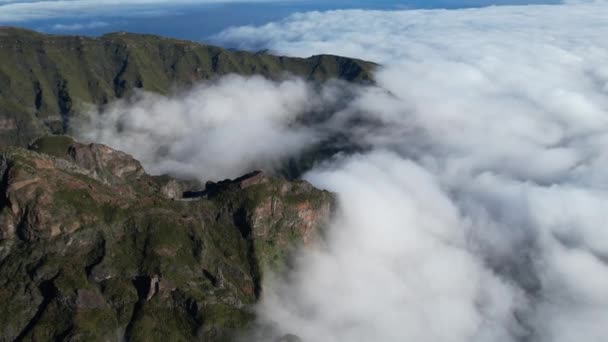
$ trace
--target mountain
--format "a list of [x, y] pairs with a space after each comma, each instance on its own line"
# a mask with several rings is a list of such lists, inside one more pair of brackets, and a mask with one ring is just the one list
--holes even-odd
[[232, 73], [243, 75], [260, 75], [272, 79], [280, 79], [289, 74], [320, 82], [333, 78], [354, 82], [371, 82], [375, 64], [359, 60], [329, 55], [314, 56], [306, 59], [274, 56], [269, 54], [232, 51], [193, 42], [164, 38], [156, 36], [125, 33], [115, 33], [96, 38], [92, 37], [48, 35], [18, 28], [2, 27], [0, 31], [0, 145], [10, 145], [27, 146], [33, 139], [46, 134], [63, 134], [69, 130], [70, 119], [85, 109], [87, 105], [101, 106], [113, 100], [127, 96], [137, 89], [164, 94], [200, 81]]
[[316, 189], [304, 181], [290, 181], [255, 172], [234, 180], [206, 184], [203, 190], [194, 184], [166, 177], [148, 176], [138, 161], [129, 155], [98, 144], [81, 144], [64, 135], [37, 139], [30, 148], [6, 147], [0, 149], [0, 303], [0, 341], [40, 341], [59, 340], [82, 341], [193, 341], [228, 341], [250, 324], [254, 318], [252, 307], [260, 296], [265, 272], [284, 270], [295, 247], [317, 244], [336, 204], [332, 193]]
[[[262, 76], [277, 80], [294, 75], [319, 83], [333, 78], [358, 83], [372, 83], [373, 63], [336, 56], [315, 56], [305, 59], [274, 56], [268, 54], [231, 51], [207, 45], [149, 35], [115, 33], [100, 37], [56, 36], [3, 26], [0, 30], [0, 302], [0, 341], [94, 340], [163, 341], [231, 341], [255, 321], [254, 306], [262, 294], [265, 275], [270, 271], [280, 273], [288, 268], [294, 250], [319, 244], [336, 205], [334, 196], [305, 182], [254, 172], [232, 180], [205, 184], [162, 176], [150, 176], [134, 157], [101, 144], [81, 144], [64, 134], [70, 131], [70, 121], [91, 106], [103, 106], [118, 98], [127, 98], [138, 89], [164, 94], [231, 73]], [[332, 155], [343, 140], [335, 138], [287, 161], [282, 174], [294, 179], [322, 156]], [[294, 335], [286, 335], [282, 340], [298, 340]]]

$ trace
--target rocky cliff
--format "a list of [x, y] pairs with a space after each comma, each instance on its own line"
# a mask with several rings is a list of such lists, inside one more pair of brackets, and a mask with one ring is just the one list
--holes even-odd
[[39, 139], [27, 149], [11, 147], [0, 149], [0, 303], [0, 341], [95, 340], [169, 341], [214, 340], [229, 340], [253, 319], [251, 307], [261, 295], [265, 271], [282, 269], [296, 246], [314, 244], [320, 237], [334, 205], [333, 196], [302, 181], [291, 182], [259, 173], [253, 173], [235, 180], [207, 184], [204, 190], [194, 188], [189, 199], [182, 199], [181, 192], [194, 184], [165, 177], [148, 176], [141, 165], [129, 155], [98, 144], [83, 145], [64, 136]]

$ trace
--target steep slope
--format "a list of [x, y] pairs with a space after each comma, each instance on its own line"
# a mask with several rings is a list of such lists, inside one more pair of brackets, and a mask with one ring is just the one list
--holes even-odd
[[15, 145], [26, 146], [33, 138], [50, 133], [65, 133], [69, 125], [70, 118], [82, 110], [85, 104], [102, 105], [114, 99], [126, 96], [137, 88], [164, 94], [176, 87], [184, 87], [195, 82], [231, 73], [246, 75], [261, 75], [271, 79], [283, 78], [287, 73], [300, 76], [313, 81], [322, 81], [333, 78], [356, 82], [369, 82], [374, 65], [364, 61], [328, 55], [314, 56], [307, 59], [280, 57], [260, 53], [236, 52], [192, 42], [164, 38], [156, 36], [121, 33], [110, 34], [98, 38], [74, 36], [53, 36], [16, 28], [5, 27], [0, 29], [0, 145]]
[[37, 140], [29, 150], [13, 147], [0, 149], [0, 302], [0, 341], [85, 340], [113, 340], [152, 341], [230, 340], [233, 333], [245, 327], [253, 318], [250, 307], [259, 298], [264, 271], [270, 269], [281, 270], [294, 246], [312, 244], [317, 241], [332, 211], [334, 200], [330, 193], [316, 189], [306, 182], [292, 182], [256, 173], [231, 181], [207, 184], [204, 191], [190, 192], [190, 200], [181, 199], [178, 193], [188, 185], [165, 177], [148, 176], [139, 163], [128, 155], [101, 145], [82, 145], [64, 136]]

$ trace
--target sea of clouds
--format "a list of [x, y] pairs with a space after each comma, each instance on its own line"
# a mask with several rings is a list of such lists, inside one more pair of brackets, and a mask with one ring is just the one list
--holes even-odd
[[[136, 155], [151, 170], [209, 179], [234, 176], [259, 167], [272, 170], [283, 159], [299, 153], [331, 135], [345, 134], [365, 152], [338, 155], [321, 162], [304, 177], [317, 186], [337, 192], [341, 206], [330, 228], [325, 247], [302, 252], [290, 274], [268, 278], [258, 311], [260, 324], [251, 337], [262, 340], [292, 332], [306, 341], [537, 341], [547, 342], [604, 341], [608, 332], [608, 114], [608, 3], [579, 1], [555, 6], [520, 6], [459, 10], [373, 11], [362, 10], [301, 13], [264, 26], [232, 28], [215, 37], [224, 44], [254, 50], [266, 48], [282, 54], [302, 56], [318, 53], [347, 55], [381, 63], [374, 86], [347, 86], [336, 81], [320, 88], [291, 77], [277, 83], [258, 78], [231, 76], [167, 98], [149, 94], [114, 104], [80, 128], [83, 138], [104, 142]], [[331, 115], [313, 124], [305, 124], [301, 116], [331, 108]]]

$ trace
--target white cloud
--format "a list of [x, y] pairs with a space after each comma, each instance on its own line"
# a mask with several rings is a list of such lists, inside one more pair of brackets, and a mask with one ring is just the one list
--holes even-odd
[[[516, 50], [532, 48], [532, 44], [521, 45], [521, 41], [539, 43], [538, 48], [545, 49], [581, 48], [590, 47], [602, 38], [602, 32], [608, 25], [604, 19], [608, 8], [605, 1], [591, 4], [575, 5], [503, 6], [457, 10], [421, 10], [399, 11], [343, 10], [334, 11], [298, 13], [283, 20], [258, 27], [246, 26], [229, 29], [215, 36], [220, 42], [251, 50], [269, 49], [285, 54], [297, 56], [326, 53], [350, 56], [391, 64], [400, 59], [416, 60], [432, 62], [435, 57], [444, 59], [450, 51], [455, 51], [459, 54], [450, 57], [469, 63], [483, 58], [488, 62], [498, 51], [491, 50], [510, 47]], [[467, 58], [476, 58], [471, 61]]]
[[105, 142], [119, 149], [131, 152], [153, 173], [169, 172], [187, 177], [196, 177], [204, 181], [212, 179], [217, 180], [240, 176], [243, 171], [259, 168], [270, 170], [284, 158], [297, 153], [317, 140], [316, 133], [307, 128], [298, 126], [295, 121], [297, 116], [314, 108], [314, 92], [303, 80], [289, 79], [277, 84], [259, 77], [246, 78], [234, 75], [225, 77], [216, 82], [204, 84], [170, 98], [165, 98], [149, 93], [142, 93], [135, 99], [114, 103], [100, 115], [95, 111], [90, 113], [91, 121], [81, 122], [80, 130], [83, 139]]
[[[325, 247], [302, 253], [295, 269], [285, 277], [268, 278], [260, 308], [260, 328], [255, 334], [292, 332], [309, 341], [556, 341], [602, 341], [608, 333], [608, 234], [606, 213], [608, 209], [608, 105], [608, 7], [605, 2], [580, 2], [554, 6], [524, 6], [461, 10], [405, 11], [342, 11], [304, 13], [265, 26], [230, 29], [216, 39], [252, 49], [270, 48], [281, 53], [303, 56], [324, 52], [382, 61], [374, 88], [331, 84], [318, 91], [298, 79], [275, 83], [235, 76], [170, 99], [145, 95], [136, 102], [113, 105], [86, 135], [134, 153], [158, 171], [198, 174], [200, 178], [245, 173], [254, 162], [272, 166], [282, 157], [297, 153], [326, 134], [344, 134], [372, 151], [357, 155], [335, 157], [305, 176], [315, 184], [338, 192], [342, 207], [330, 231]], [[296, 123], [298, 116], [322, 108], [333, 111], [327, 121], [304, 127]], [[159, 146], [167, 146], [164, 159], [157, 159]], [[349, 101], [339, 101], [347, 91]]]
[[[13, 0], [4, 0], [0, 2], [0, 23], [16, 23], [31, 20], [70, 17], [79, 16], [77, 17], [124, 16], [146, 15], [152, 10], [158, 13], [169, 10], [176, 5], [205, 4], [211, 4], [237, 2], [271, 2], [279, 0], [175, 0], [171, 1], [163, 0], [41, 0], [35, 1]], [[299, 1], [297, 0], [285, 0], [288, 1]]]
[[56, 31], [76, 31], [86, 29], [93, 29], [105, 27], [109, 26], [110, 24], [106, 22], [100, 21], [91, 21], [93, 22], [85, 23], [62, 24], [56, 24], [52, 26], [52, 29]]
[[466, 222], [433, 175], [416, 164], [390, 152], [378, 151], [368, 155], [351, 158], [328, 171], [316, 171], [307, 177], [317, 185], [339, 192], [342, 211], [332, 227], [328, 248], [304, 255], [288, 282], [269, 281], [260, 310], [264, 322], [277, 322], [280, 331], [296, 333], [305, 341], [472, 341], [476, 340], [503, 341], [508, 339], [510, 327], [517, 325], [510, 310], [525, 303], [523, 296], [509, 284], [492, 274], [475, 255], [467, 250]]

